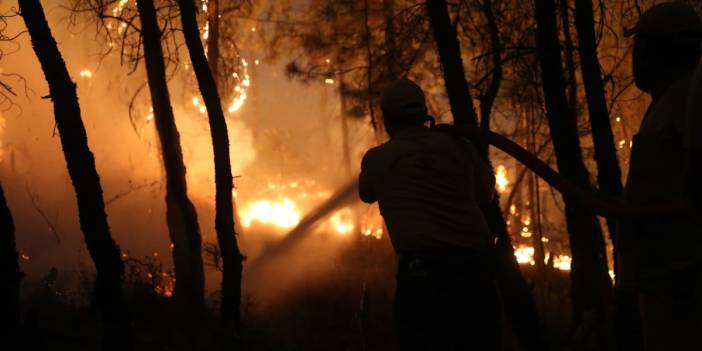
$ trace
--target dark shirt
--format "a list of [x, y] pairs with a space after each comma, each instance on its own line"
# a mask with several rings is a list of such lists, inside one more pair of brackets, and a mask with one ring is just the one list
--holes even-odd
[[448, 245], [477, 249], [486, 249], [491, 242], [489, 230], [479, 205], [490, 201], [493, 193], [494, 179], [491, 169], [483, 162], [475, 148], [469, 141], [423, 127], [402, 129], [388, 142], [370, 150], [364, 155], [359, 182], [360, 198], [368, 204], [378, 200], [381, 213], [386, 223], [393, 246], [397, 252], [420, 251]]
[[[629, 173], [623, 195], [625, 203], [637, 206], [666, 204], [683, 200], [694, 202], [699, 195], [689, 191], [691, 181], [700, 182], [689, 178], [690, 164], [697, 162], [691, 159], [695, 147], [699, 148], [699, 140], [702, 136], [699, 127], [700, 110], [695, 111], [694, 105], [699, 103], [702, 96], [693, 96], [699, 93], [700, 74], [694, 75], [688, 74], [671, 85], [649, 108], [638, 132], [633, 139]], [[700, 220], [698, 216], [683, 213], [674, 215], [622, 220], [618, 245], [619, 267], [617, 274], [618, 284], [629, 286], [646, 286], [669, 274], [683, 269], [699, 261], [701, 249]]]

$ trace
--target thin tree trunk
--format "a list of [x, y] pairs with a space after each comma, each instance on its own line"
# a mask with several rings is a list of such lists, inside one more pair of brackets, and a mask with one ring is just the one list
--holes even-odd
[[97, 270], [94, 294], [94, 302], [104, 323], [103, 348], [107, 350], [127, 350], [132, 348], [131, 324], [122, 289], [123, 267], [119, 248], [112, 239], [107, 219], [99, 176], [96, 170], [94, 157], [88, 146], [87, 135], [81, 117], [75, 84], [70, 77], [60, 52], [50, 30], [39, 1], [31, 0], [19, 0], [20, 11], [30, 35], [32, 44], [49, 86], [50, 96], [54, 104], [54, 114], [68, 170], [77, 198], [80, 225], [89, 252]]
[[[621, 179], [621, 171], [617, 155], [605, 94], [604, 84], [601, 75], [601, 70], [598, 58], [597, 41], [595, 31], [593, 4], [591, 0], [575, 0], [576, 12], [575, 22], [578, 35], [578, 46], [581, 63], [581, 70], [586, 94], [596, 162], [598, 170], [597, 179], [600, 190], [611, 196], [620, 196], [623, 190]], [[635, 327], [641, 323], [637, 308], [637, 294], [631, 290], [615, 288], [614, 313], [615, 337], [620, 349], [630, 349], [634, 345], [638, 345], [641, 336], [639, 328]], [[607, 224], [613, 247], [613, 268], [616, 273], [618, 264], [617, 257], [617, 249], [616, 222], [614, 218], [607, 217]]]
[[[559, 171], [564, 177], [573, 181], [583, 187], [589, 187], [589, 174], [583, 162], [575, 116], [569, 113], [569, 105], [566, 97], [559, 43], [554, 0], [536, 0], [537, 38], [537, 54], [541, 68], [541, 74], [547, 117]], [[587, 313], [600, 318], [604, 315], [607, 300], [611, 295], [611, 282], [608, 275], [604, 242], [600, 225], [594, 213], [580, 207], [565, 196], [566, 219], [572, 255], [571, 275], [574, 319], [577, 325], [584, 320]]]
[[[214, 154], [216, 193], [216, 210], [215, 225], [219, 247], [223, 262], [221, 301], [220, 311], [222, 320], [225, 325], [233, 325], [237, 331], [240, 321], [240, 311], [242, 264], [243, 257], [240, 252], [236, 238], [232, 195], [233, 185], [229, 148], [229, 141], [226, 121], [223, 111], [214, 76], [211, 72], [199, 34], [196, 18], [195, 8], [191, 0], [178, 0], [179, 5], [184, 37], [202, 96], [207, 109]], [[210, 24], [210, 32], [214, 29]]]
[[[523, 347], [529, 350], [536, 350], [541, 349], [539, 330], [540, 323], [537, 311], [528, 286], [522, 275], [515, 257], [511, 241], [499, 203], [499, 197], [495, 196], [490, 205], [483, 210], [491, 231], [497, 238], [496, 249], [496, 269], [497, 281], [506, 314], [515, 333], [518, 337]], [[455, 28], [451, 25], [446, 0], [428, 0], [427, 5], [434, 35], [442, 66], [446, 89], [448, 95], [455, 124], [479, 125], [468, 87], [460, 54], [460, 49]], [[476, 145], [482, 150], [487, 150], [487, 146]], [[489, 118], [489, 110], [488, 114], [482, 117]]]
[[218, 67], [220, 55], [219, 46], [219, 29], [220, 17], [219, 0], [207, 0], [207, 19], [208, 27], [207, 50], [207, 59], [212, 77], [214, 77], [214, 81], [217, 82], [219, 74], [219, 67]]
[[386, 67], [387, 70], [386, 81], [390, 83], [398, 79], [400, 73], [398, 69], [401, 68], [401, 64], [396, 42], [395, 21], [395, 0], [383, 0], [383, 9], [385, 20], [385, 42], [387, 62]]
[[463, 124], [478, 125], [478, 120], [464, 71], [456, 29], [451, 24], [446, 2], [445, 0], [428, 0], [427, 6], [436, 45], [440, 57], [446, 91], [449, 99], [453, 119], [455, 124]]
[[577, 85], [575, 60], [574, 57], [574, 47], [570, 27], [569, 13], [568, 0], [559, 0], [562, 29], [563, 27], [565, 50], [565, 66], [567, 77], [567, 83], [568, 91], [567, 95], [570, 112], [577, 120], [578, 114]]
[[365, 33], [364, 38], [366, 46], [367, 62], [367, 104], [371, 121], [371, 125], [376, 133], [376, 137], [378, 138], [379, 125], [376, 119], [375, 110], [373, 78], [373, 73], [374, 67], [373, 63], [372, 42], [372, 35], [369, 21], [370, 15], [369, 0], [364, 0], [364, 23]]
[[196, 326], [203, 316], [204, 308], [204, 276], [201, 252], [201, 237], [195, 209], [187, 194], [186, 169], [183, 160], [179, 134], [176, 126], [168, 91], [163, 54], [160, 42], [160, 32], [153, 0], [138, 0], [137, 5], [139, 16], [141, 20], [145, 62], [156, 127], [161, 145], [166, 178], [166, 192], [167, 220], [170, 238], [173, 246], [173, 256], [176, 278], [174, 297], [185, 311], [182, 320], [192, 326]]
[[9, 343], [10, 347], [16, 346], [17, 334], [20, 324], [20, 303], [19, 299], [20, 285], [23, 275], [18, 262], [19, 256], [16, 249], [15, 236], [15, 227], [11, 212], [6, 201], [3, 189], [0, 183], [0, 280], [5, 288], [0, 289], [0, 308], [3, 312], [0, 316], [0, 325], [2, 325], [0, 336]]
[[[578, 36], [578, 48], [581, 61], [582, 77], [586, 94], [594, 148], [594, 156], [598, 168], [597, 179], [600, 190], [611, 196], [620, 196], [623, 189], [621, 178], [622, 177], [609, 115], [599, 61], [594, 23], [593, 5], [591, 0], [576, 0], [576, 15], [575, 20]], [[612, 218], [607, 218], [610, 236], [616, 250], [615, 224]]]
[[[489, 33], [492, 64], [492, 69], [493, 73], [491, 82], [485, 94], [481, 99], [480, 104], [480, 127], [486, 130], [490, 130], [491, 112], [502, 82], [503, 74], [501, 52], [502, 54], [502, 48], [499, 36], [499, 29], [496, 22], [492, 4], [492, 0], [483, 0], [482, 7], [487, 23]], [[485, 157], [488, 157], [489, 148], [485, 147], [483, 151]]]

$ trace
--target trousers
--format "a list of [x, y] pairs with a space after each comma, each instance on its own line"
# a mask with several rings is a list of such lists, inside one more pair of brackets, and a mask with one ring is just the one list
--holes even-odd
[[492, 272], [492, 264], [485, 253], [467, 249], [451, 249], [417, 253], [401, 253], [398, 267], [395, 305], [396, 315], [396, 325], [399, 341], [400, 350], [500, 350], [501, 310], [497, 291]]

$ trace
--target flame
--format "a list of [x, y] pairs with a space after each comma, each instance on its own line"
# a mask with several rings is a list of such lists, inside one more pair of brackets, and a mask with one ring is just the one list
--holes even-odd
[[[514, 250], [514, 254], [519, 264], [528, 264], [533, 266], [536, 262], [534, 258], [535, 251], [533, 247], [528, 245], [520, 245]], [[571, 267], [572, 258], [567, 255], [553, 255], [553, 268], [563, 271], [570, 271]], [[548, 263], [549, 259], [552, 254], [547, 252], [544, 258], [544, 263]]]
[[242, 58], [241, 61], [242, 72], [243, 78], [236, 72], [232, 73], [232, 77], [236, 78], [240, 81], [234, 88], [234, 96], [228, 108], [228, 112], [233, 113], [239, 110], [247, 99], [247, 91], [251, 84], [251, 79], [248, 73], [248, 62]]
[[509, 180], [507, 178], [507, 171], [504, 165], [498, 165], [496, 169], [496, 175], [495, 173], [496, 180], [496, 184], [499, 192], [504, 192], [509, 184]]
[[120, 0], [118, 4], [112, 9], [112, 14], [115, 16], [119, 16], [129, 2], [128, 0]]
[[87, 69], [84, 69], [79, 72], [79, 75], [84, 78], [92, 78], [93, 75], [91, 71]]
[[572, 258], [570, 256], [566, 255], [559, 255], [554, 257], [553, 264], [554, 268], [565, 271], [570, 271], [571, 267]]
[[353, 223], [353, 212], [348, 208], [346, 208], [333, 214], [330, 220], [332, 227], [338, 234], [345, 235], [351, 234], [355, 228], [355, 226]]
[[157, 295], [168, 298], [172, 298], [173, 294], [176, 278], [171, 274], [164, 272], [160, 273], [155, 276], [148, 272], [148, 277], [154, 281], [154, 291]]
[[362, 235], [375, 237], [377, 239], [381, 239], [384, 232], [383, 225], [383, 221], [377, 202], [368, 207], [364, 217], [362, 219], [361, 231]]
[[528, 264], [533, 265], [535, 264], [534, 257], [534, 248], [530, 246], [522, 245], [524, 246], [520, 246], [514, 250], [514, 254], [519, 264]]
[[[333, 192], [322, 188], [311, 178], [298, 181], [279, 182], [269, 181], [258, 196], [251, 199], [242, 200], [239, 196], [236, 200], [244, 202], [239, 211], [240, 223], [245, 228], [249, 228], [257, 224], [273, 227], [282, 231], [290, 230], [299, 224], [306, 212], [330, 197]], [[383, 237], [382, 220], [376, 206], [375, 211], [370, 211], [364, 216], [359, 216], [359, 212], [350, 207], [346, 207], [336, 211], [324, 222], [323, 226], [327, 231], [343, 236], [350, 235], [360, 227], [360, 233], [366, 236]], [[359, 218], [358, 223], [355, 218]]]
[[258, 200], [248, 203], [240, 212], [242, 225], [246, 228], [251, 226], [253, 222], [258, 222], [262, 224], [270, 224], [283, 229], [290, 229], [294, 227], [300, 222], [301, 216], [301, 212], [294, 201], [287, 197], [283, 197], [277, 201], [263, 200]]
[[209, 37], [209, 22], [206, 22], [203, 29], [202, 30], [202, 38], [203, 40], [207, 40]]

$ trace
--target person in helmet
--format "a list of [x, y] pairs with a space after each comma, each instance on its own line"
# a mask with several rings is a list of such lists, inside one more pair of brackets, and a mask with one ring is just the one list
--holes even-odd
[[388, 87], [380, 100], [385, 129], [390, 137], [389, 141], [368, 151], [363, 157], [359, 182], [360, 198], [367, 203], [378, 201], [393, 246], [399, 257], [396, 293], [396, 323], [401, 350], [458, 350], [481, 344], [481, 350], [496, 350], [499, 344], [500, 308], [488, 261], [489, 250], [493, 240], [480, 207], [492, 200], [494, 185], [493, 173], [470, 142], [447, 133], [432, 130], [426, 124], [433, 124], [433, 119], [427, 115], [424, 94], [419, 86], [407, 79], [401, 79]]
[[634, 79], [637, 87], [651, 96], [652, 101], [633, 140], [627, 179], [623, 194], [623, 201], [628, 205], [643, 206], [683, 201], [692, 205], [690, 211], [643, 218], [621, 219], [617, 250], [619, 266], [616, 278], [618, 287], [638, 292], [645, 350], [702, 350], [701, 322], [702, 310], [700, 290], [702, 272], [700, 268], [702, 240], [699, 210], [700, 139], [702, 135], [698, 122], [702, 115], [699, 105], [702, 98], [699, 81], [702, 77], [699, 66], [702, 40], [702, 22], [691, 7], [678, 2], [657, 4], [644, 12], [630, 34], [634, 34], [633, 63]]

